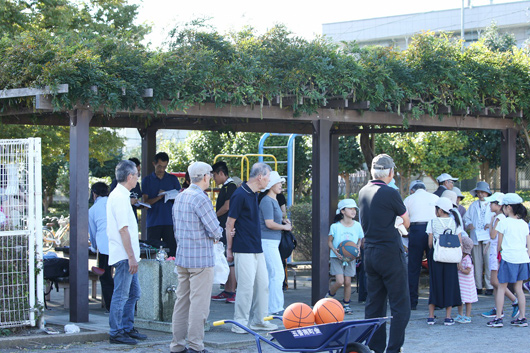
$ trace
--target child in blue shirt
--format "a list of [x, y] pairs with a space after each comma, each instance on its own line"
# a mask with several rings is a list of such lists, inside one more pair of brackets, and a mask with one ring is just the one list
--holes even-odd
[[335, 282], [331, 284], [328, 293], [325, 297], [334, 297], [339, 288], [344, 284], [344, 294], [343, 305], [346, 314], [351, 314], [352, 310], [349, 305], [351, 296], [351, 279], [356, 275], [355, 261], [346, 261], [338, 251], [339, 244], [345, 240], [352, 241], [355, 247], [359, 249], [361, 244], [361, 240], [365, 237], [360, 223], [354, 220], [358, 208], [356, 202], [352, 199], [344, 199], [339, 202], [334, 221], [330, 228], [328, 240], [328, 245], [330, 248], [330, 274], [335, 276]]

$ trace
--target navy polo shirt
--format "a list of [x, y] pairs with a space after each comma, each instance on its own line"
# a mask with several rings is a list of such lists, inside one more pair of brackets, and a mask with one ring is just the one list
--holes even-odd
[[230, 200], [230, 206], [228, 216], [235, 219], [235, 228], [236, 232], [233, 239], [232, 248], [232, 253], [262, 253], [261, 240], [261, 233], [259, 220], [258, 194], [252, 191], [245, 182], [238, 188], [234, 192]]
[[[180, 190], [181, 187], [177, 177], [166, 172], [161, 180], [159, 179], [154, 172], [142, 180], [142, 193], [148, 195], [149, 199], [156, 197], [160, 190], [168, 191], [173, 189]], [[147, 227], [150, 227], [164, 225], [173, 225], [172, 212], [173, 200], [168, 200], [168, 202], [164, 202], [164, 197], [162, 199], [151, 205], [151, 209], [147, 209]]]
[[395, 222], [396, 216], [401, 216], [405, 214], [407, 210], [398, 192], [394, 189], [388, 186], [382, 180], [372, 180], [360, 190], [358, 199], [359, 203], [360, 217], [361, 224], [365, 235], [364, 243], [366, 248], [376, 247], [391, 248], [403, 248], [401, 237], [398, 231], [395, 227]]

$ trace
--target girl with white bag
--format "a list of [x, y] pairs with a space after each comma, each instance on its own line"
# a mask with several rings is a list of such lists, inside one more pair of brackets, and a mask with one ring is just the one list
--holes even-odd
[[461, 300], [458, 274], [457, 263], [438, 262], [433, 259], [435, 248], [440, 239], [441, 235], [448, 230], [453, 234], [457, 234], [459, 240], [458, 245], [461, 245], [461, 237], [462, 229], [458, 217], [451, 218], [450, 214], [455, 211], [452, 203], [448, 198], [442, 197], [436, 201], [435, 208], [437, 217], [428, 222], [426, 230], [429, 236], [428, 241], [431, 249], [428, 256], [430, 276], [429, 311], [427, 322], [430, 326], [435, 323], [434, 313], [435, 307], [441, 308], [445, 308], [446, 312], [444, 323], [447, 326], [455, 324], [451, 316], [452, 307], [461, 305]]

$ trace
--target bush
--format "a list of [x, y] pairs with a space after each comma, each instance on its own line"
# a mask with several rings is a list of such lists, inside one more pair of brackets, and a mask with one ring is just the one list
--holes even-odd
[[294, 261], [308, 261], [312, 260], [312, 206], [311, 202], [301, 203], [293, 204], [289, 209], [293, 226], [293, 233], [297, 240], [297, 246], [293, 254]]

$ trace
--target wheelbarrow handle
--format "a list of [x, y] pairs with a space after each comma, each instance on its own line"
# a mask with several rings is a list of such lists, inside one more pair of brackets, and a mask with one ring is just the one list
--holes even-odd
[[221, 320], [213, 322], [213, 326], [220, 326], [225, 324], [226, 323], [225, 321], [227, 320]]

